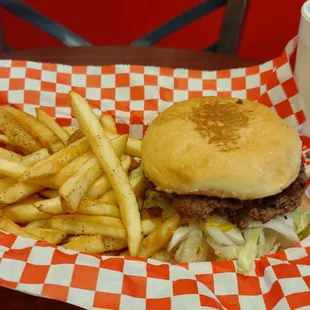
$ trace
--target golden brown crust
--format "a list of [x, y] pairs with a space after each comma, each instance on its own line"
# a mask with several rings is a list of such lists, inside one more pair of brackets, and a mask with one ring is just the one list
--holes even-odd
[[146, 176], [156, 185], [157, 189], [178, 194], [192, 194], [214, 196], [225, 198], [254, 199], [277, 194], [290, 185], [297, 177], [301, 162], [301, 142], [295, 130], [291, 128], [277, 115], [267, 107], [250, 101], [233, 98], [203, 97], [178, 103], [167, 109], [158, 116], [149, 127], [142, 144], [142, 163]]

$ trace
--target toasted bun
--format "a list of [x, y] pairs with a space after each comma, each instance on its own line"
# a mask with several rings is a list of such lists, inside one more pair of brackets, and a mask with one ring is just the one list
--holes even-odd
[[146, 175], [158, 189], [169, 193], [206, 195], [224, 198], [256, 199], [277, 194], [287, 187], [297, 178], [301, 163], [301, 141], [295, 130], [287, 125], [279, 116], [266, 106], [248, 100], [214, 97], [203, 97], [184, 101], [176, 104], [163, 111], [149, 126], [142, 144], [142, 165]]

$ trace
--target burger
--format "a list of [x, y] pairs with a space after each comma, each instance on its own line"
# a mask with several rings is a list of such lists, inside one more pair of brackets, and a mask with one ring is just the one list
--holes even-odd
[[292, 128], [272, 110], [262, 104], [247, 100], [235, 98], [211, 97], [202, 97], [176, 103], [159, 114], [150, 125], [143, 140], [141, 161], [144, 173], [149, 181], [149, 189], [146, 194], [146, 208], [162, 208], [167, 214], [178, 213], [182, 219], [182, 226], [176, 230], [167, 248], [171, 255], [171, 260], [185, 262], [215, 259], [236, 259], [240, 269], [248, 272], [255, 258], [278, 251], [298, 243], [308, 230], [308, 215], [306, 209], [301, 207], [307, 179], [302, 159], [302, 144], [296, 130]]

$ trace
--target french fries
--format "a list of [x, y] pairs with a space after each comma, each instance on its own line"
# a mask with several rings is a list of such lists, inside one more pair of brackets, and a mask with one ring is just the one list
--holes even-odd
[[93, 151], [98, 159], [116, 195], [120, 208], [122, 220], [127, 230], [128, 236], [128, 245], [131, 255], [135, 256], [139, 253], [142, 237], [142, 229], [140, 216], [136, 198], [129, 182], [128, 177], [121, 164], [108, 138], [99, 121], [91, 108], [85, 100], [78, 94], [72, 91], [69, 94], [70, 104], [79, 123], [84, 133], [88, 139]]
[[72, 133], [69, 138], [68, 140], [68, 144], [71, 144], [78, 140], [84, 138], [82, 137], [86, 137], [85, 136], [82, 130], [79, 127], [79, 129]]
[[6, 217], [4, 216], [0, 218], [0, 230], [6, 231], [6, 232], [10, 233], [27, 238], [37, 239], [36, 236], [33, 235], [22, 228]]
[[17, 181], [9, 177], [5, 177], [5, 178], [0, 179], [0, 193], [2, 193], [3, 192], [17, 183]]
[[66, 214], [65, 213], [65, 212], [62, 205], [60, 197], [59, 196], [53, 198], [41, 200], [34, 202], [33, 205], [38, 211], [49, 214], [54, 215]]
[[67, 143], [67, 141], [69, 137], [67, 133], [65, 131], [53, 118], [49, 116], [46, 112], [39, 108], [36, 108], [36, 115], [40, 122], [47, 126], [63, 143], [65, 146]]
[[62, 128], [67, 134], [69, 138], [74, 132], [78, 130], [78, 128], [74, 126], [63, 126]]
[[31, 115], [24, 112], [24, 111], [14, 108], [10, 106], [5, 106], [3, 109], [11, 115], [25, 130], [41, 143], [41, 145], [50, 149], [53, 153], [58, 151], [62, 149], [64, 145], [61, 141], [48, 127], [41, 123], [38, 119]]
[[[111, 189], [111, 186], [106, 175], [101, 175], [90, 187], [85, 195], [89, 198], [98, 198]], [[122, 166], [126, 172], [128, 171], [130, 166], [131, 160], [130, 156], [126, 155], [125, 155], [120, 158]]]
[[[174, 232], [181, 224], [180, 216], [174, 213], [164, 216], [150, 205], [145, 204], [146, 180], [139, 160], [133, 157], [141, 157], [141, 145], [142, 141], [117, 132], [116, 125], [111, 115], [105, 114], [98, 119], [86, 101], [75, 92], [70, 92], [69, 97], [72, 108], [80, 127], [69, 126], [61, 127], [56, 121], [40, 108], [36, 109], [37, 118], [9, 106], [0, 108], [0, 129], [3, 133], [3, 141], [11, 150], [0, 148], [0, 229], [10, 233], [58, 245], [68, 249], [104, 255], [149, 257], [164, 261], [170, 261], [172, 254], [165, 249]], [[146, 199], [152, 201], [148, 194]]]
[[125, 239], [121, 239], [106, 237], [102, 237], [102, 239], [104, 246], [104, 252], [108, 251], [112, 251], [121, 250], [127, 247], [127, 242]]
[[96, 235], [94, 236], [85, 236], [84, 238], [80, 238], [76, 240], [63, 244], [62, 247], [68, 249], [80, 251], [94, 253], [101, 253], [105, 251], [105, 248], [102, 239], [100, 235]]
[[28, 228], [48, 228], [48, 220], [46, 219], [42, 219], [44, 220], [35, 220], [28, 223], [27, 224], [25, 227]]
[[148, 218], [150, 219], [146, 219], [142, 220], [142, 230], [144, 235], [148, 235], [153, 232], [156, 228], [160, 226], [162, 222], [162, 218]]
[[86, 139], [87, 138], [83, 138], [70, 145], [69, 145], [58, 152], [42, 160], [35, 164], [31, 167], [20, 177], [19, 182], [25, 182], [31, 179], [41, 178], [47, 176], [52, 175], [58, 172], [69, 163], [76, 158], [90, 149], [90, 146]]
[[32, 184], [24, 183], [15, 183], [15, 184], [9, 187], [0, 193], [0, 205], [6, 205], [11, 204], [38, 192], [43, 189], [41, 186]]
[[174, 214], [168, 218], [150, 234], [142, 241], [142, 245], [139, 253], [139, 257], [147, 258], [152, 256], [163, 247], [167, 244], [172, 237], [173, 233], [180, 225], [181, 220], [180, 215]]
[[59, 194], [57, 190], [53, 189], [45, 189], [41, 191], [40, 192], [39, 194], [44, 197], [47, 198], [54, 198], [59, 196]]
[[[146, 184], [145, 182], [145, 178], [143, 174], [141, 174], [129, 179], [130, 184], [133, 191], [136, 196], [136, 197], [140, 197], [142, 193], [145, 189]], [[112, 190], [110, 190], [110, 191], [106, 193], [99, 198], [100, 201], [105, 202], [111, 204], [116, 204], [118, 203], [117, 198], [114, 191]]]
[[79, 156], [73, 160], [67, 165], [58, 172], [54, 177], [54, 184], [59, 188], [71, 177], [90, 159], [93, 155], [93, 152], [90, 150]]
[[100, 175], [102, 170], [98, 162], [96, 157], [91, 157], [80, 169], [76, 174], [67, 180], [65, 184], [61, 187], [59, 191], [60, 195], [65, 201], [64, 208], [66, 212], [72, 213], [76, 211], [81, 201], [89, 187]]
[[9, 144], [14, 145], [13, 141], [9, 139], [6, 135], [2, 134], [0, 134], [0, 142], [7, 144]]
[[92, 199], [84, 198], [78, 207], [77, 212], [79, 213], [93, 215], [99, 215], [120, 218], [120, 212], [119, 208], [115, 205], [108, 204], [101, 202], [102, 201]]
[[[125, 154], [130, 155], [134, 157], [141, 157], [141, 152], [142, 142], [141, 140], [130, 137], [129, 136], [124, 150]], [[85, 136], [82, 130], [80, 128], [76, 131], [69, 137], [68, 144], [70, 144], [80, 139]], [[107, 136], [110, 140], [115, 138], [120, 135], [116, 133], [112, 133], [107, 131], [106, 134]]]
[[46, 228], [33, 228], [25, 227], [24, 230], [25, 231], [36, 237], [37, 239], [53, 244], [58, 244], [66, 237], [66, 233], [57, 230]]
[[29, 152], [33, 152], [37, 151], [42, 148], [39, 142], [31, 135], [26, 131], [24, 129], [8, 112], [1, 108], [0, 111], [0, 129], [5, 135], [13, 145], [19, 146], [29, 151]]
[[79, 235], [83, 234], [90, 235], [98, 235], [115, 238], [122, 239], [126, 239], [127, 235], [125, 227], [121, 220], [116, 218], [100, 216], [73, 214], [74, 215], [63, 215], [55, 216], [49, 220], [48, 224], [51, 228], [62, 231], [66, 232], [68, 234]]
[[48, 149], [44, 148], [41, 149], [28, 155], [23, 157], [21, 160], [22, 163], [30, 166], [50, 156], [50, 153]]
[[112, 133], [117, 134], [117, 131], [115, 122], [113, 118], [110, 114], [103, 114], [105, 115], [101, 115], [101, 117], [99, 119], [102, 125], [103, 129], [107, 132], [108, 132]]
[[3, 158], [1, 159], [0, 160], [0, 173], [18, 180], [21, 175], [28, 169], [28, 166], [25, 165], [19, 162], [14, 161], [12, 160], [8, 160]]
[[21, 162], [23, 158], [24, 157], [14, 152], [8, 150], [4, 148], [0, 148], [0, 159], [4, 159], [17, 162]]
[[21, 203], [19, 204], [13, 204], [2, 209], [2, 215], [6, 216], [9, 219], [16, 223], [27, 223], [38, 220], [47, 219], [51, 217], [51, 215], [46, 213], [40, 212], [37, 208], [36, 209], [32, 203]]

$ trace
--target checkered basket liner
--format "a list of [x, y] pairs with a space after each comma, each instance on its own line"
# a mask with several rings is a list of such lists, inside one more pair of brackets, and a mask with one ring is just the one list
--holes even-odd
[[[0, 285], [31, 294], [60, 300], [89, 309], [280, 309], [306, 309], [310, 301], [310, 237], [294, 247], [255, 261], [255, 269], [247, 276], [236, 273], [236, 263], [232, 261], [222, 261], [171, 265], [150, 259], [110, 257], [80, 253], [38, 241], [0, 232]], [[115, 117], [119, 131], [140, 138], [156, 115], [174, 102], [205, 95], [231, 96], [256, 100], [272, 109], [299, 131], [305, 121], [303, 108], [293, 76], [289, 61], [296, 47], [296, 38], [289, 43], [281, 56], [258, 66], [230, 70], [212, 71], [203, 71], [130, 65], [94, 66], [73, 66], [23, 61], [0, 60], [0, 101], [2, 105], [9, 103], [34, 115], [35, 108], [39, 106], [57, 119], [61, 125], [77, 124], [72, 115], [67, 95], [70, 90], [75, 90], [88, 99], [97, 114], [107, 111]], [[310, 138], [302, 137], [304, 146], [303, 155], [310, 147]]]

